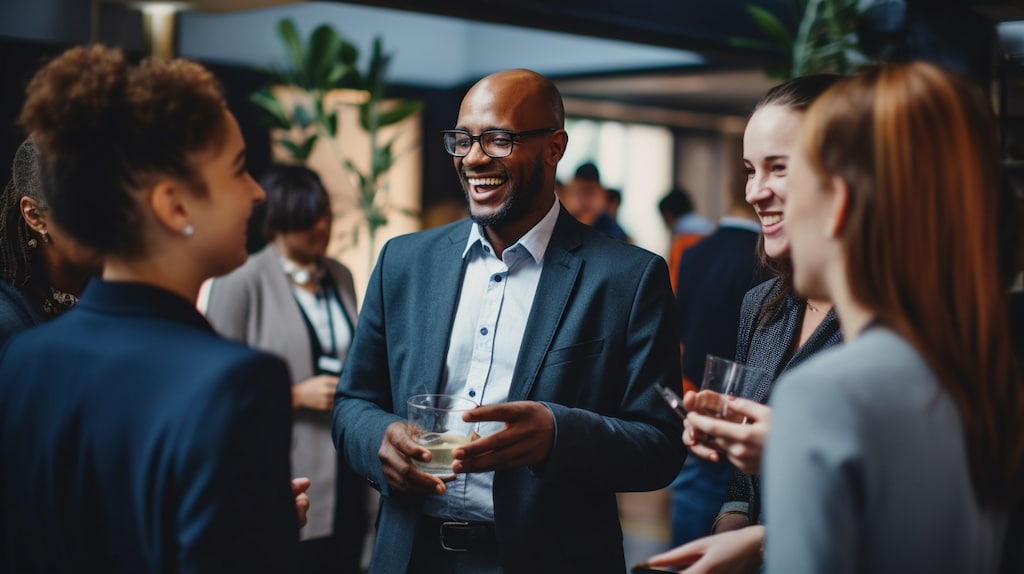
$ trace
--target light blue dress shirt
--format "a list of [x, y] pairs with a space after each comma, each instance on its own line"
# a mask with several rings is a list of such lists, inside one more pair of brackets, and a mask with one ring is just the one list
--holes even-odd
[[[466, 398], [483, 405], [506, 402], [524, 333], [542, 270], [544, 256], [559, 214], [559, 203], [555, 201], [546, 216], [498, 258], [479, 225], [472, 225], [463, 256], [467, 263], [447, 354], [443, 385], [444, 393]], [[428, 515], [456, 520], [494, 522], [492, 491], [493, 472], [460, 475], [448, 484], [445, 495], [427, 498], [423, 511]], [[477, 432], [484, 437], [501, 430], [504, 422], [479, 423]]]

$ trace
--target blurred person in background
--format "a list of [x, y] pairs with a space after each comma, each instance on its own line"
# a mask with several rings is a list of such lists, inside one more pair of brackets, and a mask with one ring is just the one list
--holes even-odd
[[346, 574], [359, 573], [363, 544], [368, 524], [367, 507], [368, 486], [343, 463], [335, 451], [330, 432], [335, 389], [347, 355], [357, 319], [357, 306], [352, 274], [343, 264], [327, 256], [333, 217], [328, 195], [317, 174], [305, 166], [272, 165], [260, 182], [267, 195], [257, 218], [269, 243], [234, 272], [212, 282], [205, 314], [219, 334], [282, 357], [288, 364], [292, 378], [293, 440], [291, 456], [293, 473], [308, 477], [312, 483], [308, 492], [312, 502], [300, 547], [300, 573], [336, 572]]
[[[745, 202], [744, 187], [736, 184], [727, 198], [727, 212], [713, 233], [687, 249], [681, 256], [678, 268], [677, 301], [677, 322], [682, 351], [682, 367], [685, 390], [696, 390], [702, 382], [707, 355], [732, 358], [736, 349], [740, 312], [744, 296], [750, 289], [770, 278], [770, 274], [758, 261], [757, 248], [760, 226], [753, 208]], [[726, 487], [734, 469], [727, 461], [711, 462], [698, 457], [689, 457], [672, 487], [672, 515], [673, 545], [679, 545], [707, 535], [713, 522], [726, 498]]]
[[0, 347], [14, 333], [58, 316], [76, 303], [88, 280], [100, 272], [101, 260], [94, 250], [82, 246], [52, 221], [43, 196], [39, 174], [38, 151], [30, 137], [18, 148], [12, 167], [12, 179], [4, 189], [0, 202], [0, 315]]
[[685, 250], [703, 239], [714, 230], [714, 225], [702, 216], [694, 211], [692, 200], [688, 191], [678, 185], [672, 189], [660, 199], [658, 206], [663, 222], [671, 234], [668, 264], [674, 292], [677, 292], [679, 279], [678, 272], [680, 258]]
[[628, 241], [628, 236], [614, 218], [608, 214], [608, 193], [601, 183], [599, 170], [594, 163], [588, 162], [577, 167], [574, 178], [566, 186], [566, 193], [570, 195], [569, 212], [581, 222], [611, 237], [624, 241]]

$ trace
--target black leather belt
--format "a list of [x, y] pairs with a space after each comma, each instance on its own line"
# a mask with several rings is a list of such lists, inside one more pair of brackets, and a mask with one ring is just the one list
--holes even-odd
[[431, 529], [426, 532], [437, 532], [440, 545], [444, 550], [457, 552], [470, 551], [493, 551], [497, 549], [497, 540], [493, 523], [455, 521], [423, 516], [421, 527]]

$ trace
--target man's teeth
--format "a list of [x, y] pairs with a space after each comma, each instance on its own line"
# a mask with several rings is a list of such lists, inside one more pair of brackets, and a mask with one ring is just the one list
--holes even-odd
[[760, 217], [763, 226], [770, 226], [782, 222], [783, 218], [782, 214], [761, 214]]
[[468, 180], [471, 185], [476, 186], [493, 186], [500, 185], [504, 180], [500, 178], [469, 178]]

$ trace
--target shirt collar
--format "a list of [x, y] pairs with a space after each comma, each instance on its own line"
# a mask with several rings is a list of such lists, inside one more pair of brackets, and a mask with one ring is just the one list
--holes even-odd
[[[556, 198], [546, 215], [514, 244], [505, 250], [507, 251], [520, 244], [533, 258], [538, 264], [542, 261], [553, 232], [560, 210], [559, 203]], [[490, 246], [481, 226], [474, 222], [471, 227], [466, 246], [463, 252], [463, 259], [475, 244]]]

